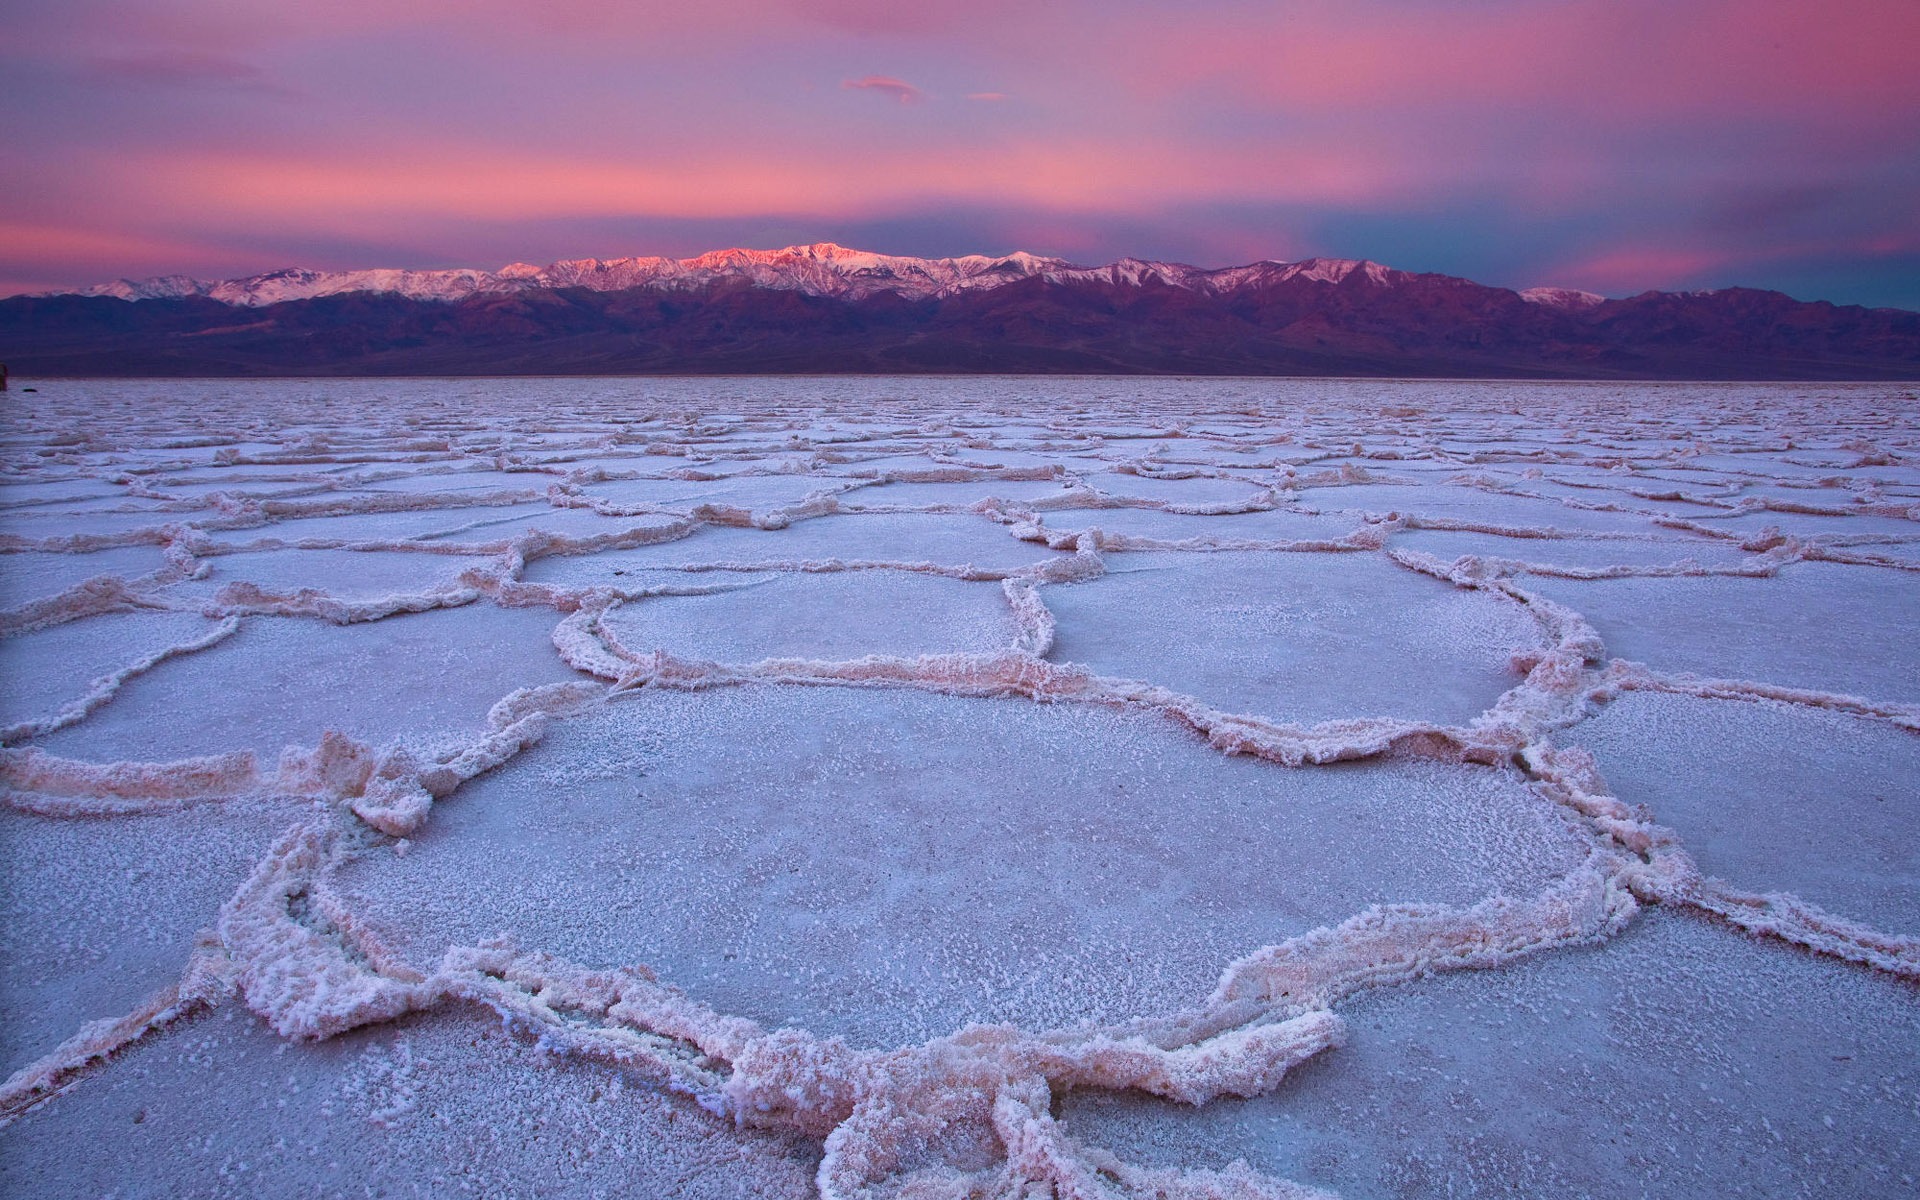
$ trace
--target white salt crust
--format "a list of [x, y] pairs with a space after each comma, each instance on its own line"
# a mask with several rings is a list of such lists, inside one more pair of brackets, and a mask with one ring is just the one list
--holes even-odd
[[[641, 1179], [729, 1144], [744, 1158], [686, 1194], [1229, 1197], [1499, 1193], [1498, 1171], [1441, 1172], [1359, 1110], [1330, 1158], [1290, 1156], [1236, 1122], [1235, 1096], [1278, 1107], [1367, 1042], [1366, 1063], [1413, 1035], [1354, 1017], [1447, 972], [1446, 996], [1479, 996], [1520, 960], [1604, 978], [1628, 943], [1651, 970], [1790, 955], [1805, 982], [1862, 972], [1896, 990], [1917, 981], [1912, 744], [1920, 435], [1898, 389], [1086, 381], [590, 381], [47, 384], [0, 444], [1, 662], [34, 677], [0, 747], [11, 856], [64, 884], [1, 895], [34, 978], [14, 985], [0, 1117], [30, 1163], [109, 1143], [99, 1105], [171, 1046], [199, 1045], [266, 1081], [263, 1042], [203, 1033], [243, 1009], [280, 1040], [294, 1087], [334, 1071], [307, 1044], [402, 1031], [365, 1071], [368, 1121], [410, 1145], [434, 1134], [406, 1120], [423, 1074], [557, 1070], [541, 1110], [630, 1084]], [[231, 1145], [209, 1194], [300, 1195], [340, 1176], [183, 1110], [166, 1125], [207, 1153]], [[1095, 1094], [1185, 1105], [1244, 1155], [1183, 1154], [1096, 1115]], [[918, 952], [909, 912], [960, 923], [976, 908], [975, 960], [1022, 986], [995, 998]], [[1113, 902], [1145, 868], [1198, 889], [1184, 903], [1213, 975], [1150, 945], [1175, 912]], [[835, 911], [870, 923], [869, 950], [824, 934], [731, 966], [730, 928], [801, 929]], [[137, 1187], [136, 1159], [110, 1149], [51, 1196]], [[482, 1010], [509, 1034], [414, 1061], [405, 1030], [441, 1039]], [[894, 842], [922, 892], [848, 907]], [[1855, 1160], [1852, 1188], [1913, 1187], [1906, 1150]], [[1828, 1163], [1849, 1141], [1832, 1126], [1793, 1124], [1785, 1153]], [[476, 1156], [497, 1191], [532, 1187], [540, 1156]], [[1685, 942], [1621, 938], [1651, 905], [1703, 932]], [[1878, 773], [1827, 799], [1812, 784], [1864, 753]], [[982, 822], [1012, 793], [1060, 830]], [[1530, 1153], [1520, 1114], [1492, 1120], [1502, 1153]], [[648, 845], [682, 847], [666, 875], [639, 873]], [[1285, 819], [1240, 821], [1231, 803], [1285, 805]], [[1670, 1065], [1712, 1089], [1709, 1061], [1676, 1053]], [[1619, 1191], [1603, 1156], [1573, 1185]], [[1389, 823], [1368, 846], [1344, 845], [1361, 820]], [[91, 863], [125, 862], [124, 879], [87, 883]], [[1078, 946], [1023, 932], [1079, 928]]]

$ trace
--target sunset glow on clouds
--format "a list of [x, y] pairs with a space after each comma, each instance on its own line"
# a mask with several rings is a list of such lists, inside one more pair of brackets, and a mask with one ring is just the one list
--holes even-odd
[[1806, 297], [1920, 308], [1920, 5], [1911, 0], [1385, 0], [1171, 4], [714, 0], [700, 5], [549, 0], [340, 0], [324, 5], [228, 0], [15, 0], [0, 11], [8, 185], [0, 197], [0, 292], [172, 272], [224, 276], [281, 267], [468, 266], [828, 240], [889, 252], [937, 255], [1024, 249], [1094, 262], [1130, 254], [1214, 265], [1321, 253], [1514, 285], [1560, 284], [1619, 294], [1655, 287], [1768, 286]]

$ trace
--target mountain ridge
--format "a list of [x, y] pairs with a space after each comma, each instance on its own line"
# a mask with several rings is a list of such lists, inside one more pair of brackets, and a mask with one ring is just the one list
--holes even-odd
[[[1256, 282], [1277, 282], [1297, 277], [1337, 284], [1358, 270], [1379, 283], [1414, 275], [1370, 260], [1311, 257], [1296, 261], [1268, 260], [1217, 269], [1127, 256], [1101, 266], [1083, 266], [1064, 259], [1017, 251], [998, 256], [923, 257], [880, 254], [823, 242], [771, 250], [721, 249], [682, 259], [659, 256], [567, 259], [541, 266], [516, 261], [491, 272], [475, 268], [427, 269], [382, 268], [335, 271], [287, 268], [226, 280], [204, 280], [177, 274], [138, 280], [122, 279], [86, 288], [39, 293], [139, 300], [201, 296], [243, 308], [357, 292], [401, 295], [411, 299], [455, 302], [473, 295], [571, 287], [610, 292], [643, 288], [671, 291], [691, 290], [734, 279], [773, 289], [860, 299], [887, 292], [912, 299], [936, 299], [1038, 277], [1053, 283], [1113, 282], [1139, 285], [1150, 281], [1212, 295]], [[1532, 302], [1562, 306], [1598, 303], [1604, 297], [1567, 288], [1533, 288], [1515, 293]]]
[[0, 358], [22, 375], [177, 376], [826, 373], [1029, 373], [1705, 379], [1920, 379], [1920, 313], [1798, 301], [1780, 293], [1741, 288], [1608, 299], [1566, 288], [1511, 290], [1444, 275], [1400, 271], [1367, 260], [1313, 259], [1208, 269], [1131, 258], [1094, 268], [1028, 254], [932, 259], [877, 255], [823, 243], [777, 251], [724, 250], [690, 258], [585, 259], [483, 272], [281, 272], [212, 283], [180, 277], [74, 293], [0, 299]]

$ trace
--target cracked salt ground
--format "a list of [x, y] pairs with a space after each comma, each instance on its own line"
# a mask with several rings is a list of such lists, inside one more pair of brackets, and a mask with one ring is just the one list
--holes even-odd
[[10, 676], [0, 815], [1, 989], [0, 1188], [53, 1196], [153, 1191], [258, 1197], [383, 1189], [702, 1195], [1228, 1197], [1646, 1194], [1872, 1196], [1915, 1190], [1914, 738], [1915, 398], [1889, 388], [1001, 379], [49, 383], [0, 440], [0, 666]]
[[722, 505], [756, 511], [780, 509], [803, 503], [812, 492], [839, 490], [824, 486], [822, 480], [804, 475], [769, 475], [695, 481], [650, 478], [618, 479], [581, 485], [580, 492], [585, 498], [631, 509], [690, 512], [704, 505]]
[[1234, 508], [1258, 503], [1266, 488], [1261, 484], [1248, 479], [1195, 477], [1187, 478], [1153, 478], [1135, 474], [1101, 473], [1087, 475], [1084, 480], [1085, 485], [1107, 496], [1132, 500], [1140, 499], [1188, 507], [1215, 506]]
[[105, 575], [131, 579], [158, 571], [166, 564], [158, 546], [133, 546], [104, 549], [82, 554], [70, 554], [29, 551], [0, 555], [0, 610], [16, 610], [32, 601], [55, 596], [93, 577]]
[[1225, 711], [1255, 713], [1273, 720], [1309, 725], [1346, 716], [1395, 717], [1465, 725], [1521, 680], [1512, 669], [1513, 655], [1539, 647], [1540, 631], [1523, 607], [1497, 594], [1465, 591], [1405, 570], [1376, 554], [1224, 553], [1205, 554], [1134, 553], [1111, 555], [1107, 574], [1087, 582], [1045, 588], [1042, 597], [1058, 623], [1053, 658], [1084, 665], [1103, 675], [1152, 680]]
[[945, 568], [956, 575], [968, 567], [994, 578], [1063, 556], [1042, 546], [1016, 540], [1006, 528], [972, 514], [840, 514], [801, 520], [785, 528], [769, 530], [716, 525], [700, 529], [690, 536], [632, 550], [591, 556], [553, 556], [529, 564], [526, 580], [576, 588], [590, 584], [617, 584], [607, 563], [623, 569], [728, 565], [867, 563], [900, 565], [923, 564]]
[[426, 745], [468, 740], [482, 730], [493, 702], [516, 688], [580, 678], [557, 659], [548, 637], [555, 617], [541, 610], [507, 610], [480, 602], [463, 608], [394, 616], [378, 621], [341, 626], [305, 618], [251, 617], [232, 637], [205, 650], [168, 661], [126, 684], [119, 696], [84, 721], [31, 743], [51, 754], [91, 762], [156, 761], [251, 750], [270, 771], [286, 746], [314, 747], [329, 729], [381, 746], [397, 741]]
[[1295, 541], [1332, 541], [1349, 535], [1364, 525], [1360, 519], [1344, 514], [1314, 514], [1278, 509], [1241, 513], [1205, 514], [1172, 513], [1158, 508], [1109, 508], [1094, 510], [1050, 510], [1041, 515], [1048, 535], [1074, 533], [1096, 528], [1104, 535], [1178, 542], [1196, 539], [1217, 542], [1251, 541], [1272, 542]]
[[[1203, 999], [1224, 964], [1252, 949], [1390, 899], [1462, 904], [1491, 893], [1531, 894], [1583, 862], [1589, 846], [1559, 811], [1501, 770], [1426, 763], [1357, 764], [1315, 772], [1279, 772], [1249, 758], [1224, 760], [1164, 719], [1075, 706], [756, 686], [683, 696], [643, 692], [565, 724], [523, 757], [468, 786], [402, 858], [371, 854], [346, 867], [339, 883], [348, 902], [419, 962], [499, 933], [581, 962], [647, 963], [713, 1006], [775, 1025], [789, 1022], [875, 1047], [918, 1042], [977, 1020], [1043, 1028], [1156, 1014]], [[736, 748], [719, 760], [699, 749], [717, 736]]]
[[1864, 507], [1864, 512], [1848, 512], [1846, 503], [1832, 501], [1822, 504], [1819, 497], [1798, 499], [1795, 503], [1829, 508], [1834, 511], [1810, 513], [1767, 508], [1733, 515], [1711, 514], [1691, 517], [1707, 529], [1729, 531], [1743, 538], [1763, 537], [1771, 530], [1816, 541], [1833, 540], [1843, 544], [1888, 542], [1896, 545], [1916, 539], [1915, 521], [1903, 517], [1884, 515], [1884, 508], [1905, 508], [1905, 503], [1886, 503]]
[[206, 579], [177, 585], [180, 590], [197, 589], [218, 604], [221, 591], [233, 583], [251, 584], [267, 596], [283, 597], [308, 589], [342, 600], [371, 600], [390, 595], [446, 591], [456, 586], [462, 572], [486, 564], [480, 556], [418, 553], [400, 550], [360, 551], [320, 549], [284, 549], [210, 557]]
[[157, 665], [177, 649], [223, 635], [224, 622], [195, 613], [158, 611], [95, 616], [0, 639], [0, 677], [6, 681], [0, 697], [0, 740], [9, 744], [50, 729], [52, 721], [79, 718], [95, 696], [102, 700], [126, 678]]
[[169, 811], [127, 814], [110, 821], [52, 820], [13, 808], [0, 809], [0, 923], [0, 1012], [0, 1072], [10, 1074], [52, 1051], [87, 1021], [120, 1017], [176, 981], [195, 950], [196, 938], [286, 827], [310, 815], [305, 803], [278, 798], [250, 798]]
[[[310, 539], [356, 543], [381, 543], [445, 537], [460, 541], [501, 539], [510, 535], [491, 531], [518, 518], [538, 517], [550, 520], [567, 515], [553, 511], [544, 501], [514, 504], [464, 506], [453, 508], [386, 512], [332, 513], [314, 516], [238, 522], [231, 528], [209, 527], [204, 534], [211, 543], [240, 550], [270, 541], [296, 546]], [[486, 530], [468, 537], [454, 533], [470, 529]]]
[[1299, 506], [1313, 511], [1404, 512], [1435, 522], [1456, 522], [1508, 528], [1543, 528], [1578, 532], [1651, 533], [1657, 529], [1649, 516], [1637, 513], [1576, 508], [1552, 500], [1442, 484], [1385, 484], [1359, 483], [1336, 487], [1315, 487], [1302, 490], [1295, 500]]
[[1784, 891], [1887, 931], [1920, 932], [1920, 801], [1920, 738], [1888, 722], [1858, 718], [1803, 705], [1716, 702], [1685, 696], [1631, 692], [1608, 704], [1597, 716], [1565, 734], [1563, 739], [1588, 749], [1620, 799], [1648, 806], [1680, 834], [1702, 870], [1759, 891]]
[[[815, 1195], [818, 1141], [737, 1129], [733, 1122], [651, 1087], [617, 1065], [538, 1058], [487, 1013], [433, 1013], [359, 1030], [316, 1045], [289, 1044], [249, 1015], [229, 1008], [220, 1015], [188, 1021], [129, 1050], [110, 1073], [21, 1118], [0, 1137], [0, 1194], [143, 1195], [255, 1200], [263, 1196], [652, 1196], [691, 1200], [804, 1200]], [[75, 1126], [102, 1131], [80, 1155], [70, 1144]]]
[[1067, 1129], [1139, 1162], [1220, 1165], [1242, 1157], [1263, 1171], [1335, 1190], [1356, 1200], [1410, 1196], [1609, 1197], [1743, 1196], [1878, 1197], [1913, 1194], [1920, 1171], [1920, 1008], [1910, 984], [1792, 954], [1686, 916], [1655, 913], [1603, 947], [1541, 956], [1499, 972], [1445, 977], [1414, 987], [1375, 991], [1343, 1009], [1352, 1033], [1347, 1047], [1299, 1067], [1282, 1093], [1199, 1109], [1100, 1093], [1073, 1094], [1062, 1107]]
[[[840, 496], [841, 507], [848, 511], [926, 508], [960, 510], [994, 498], [1018, 504], [1041, 503], [1057, 498], [1069, 490], [1072, 481], [1067, 479], [1028, 480], [996, 478], [959, 482], [887, 482], [863, 487]], [[851, 473], [865, 466], [857, 463], [846, 468]]]
[[1708, 678], [1739, 679], [1910, 704], [1920, 703], [1920, 605], [1913, 573], [1874, 567], [1803, 561], [1783, 566], [1775, 578], [1702, 577], [1581, 580], [1529, 577], [1521, 586], [1583, 613], [1592, 623], [1612, 655], [1668, 672], [1683, 672]]
[[1622, 566], [1638, 570], [1674, 567], [1674, 573], [1688, 573], [1682, 566], [1690, 560], [1698, 567], [1716, 571], [1740, 569], [1753, 555], [1734, 542], [1701, 537], [1630, 538], [1597, 539], [1512, 537], [1469, 531], [1408, 529], [1393, 533], [1390, 546], [1420, 551], [1449, 562], [1465, 554], [1516, 565], [1517, 571], [1532, 568], [1539, 573], [1599, 574]]
[[[882, 571], [801, 574], [767, 573], [752, 580], [753, 596], [658, 596], [611, 611], [603, 624], [627, 648], [661, 648], [683, 657], [747, 664], [763, 658], [851, 659], [872, 654], [903, 656], [942, 653], [985, 653], [1012, 647], [1020, 633], [1001, 587], [994, 583], [953, 580], [914, 572]], [[855, 611], [863, 614], [858, 623], [847, 618]]]

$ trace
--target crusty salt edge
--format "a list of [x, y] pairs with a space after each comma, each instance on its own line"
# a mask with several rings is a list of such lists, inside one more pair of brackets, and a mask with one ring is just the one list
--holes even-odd
[[1753, 933], [1772, 936], [1836, 958], [1856, 962], [1905, 978], [1920, 978], [1920, 938], [1882, 932], [1854, 920], [1834, 915], [1790, 893], [1746, 893], [1725, 881], [1702, 874], [1674, 831], [1658, 824], [1644, 810], [1627, 805], [1609, 793], [1589, 750], [1534, 744], [1522, 753], [1523, 764], [1542, 784], [1549, 797], [1580, 814], [1599, 835], [1640, 858], [1644, 866], [1622, 877], [1640, 898], [1691, 907], [1713, 914]]
[[1639, 907], [1608, 855], [1597, 850], [1591, 859], [1541, 895], [1520, 899], [1498, 896], [1466, 908], [1437, 905], [1378, 905], [1336, 926], [1316, 930], [1244, 957], [1227, 969], [1209, 1003], [1222, 1006], [1250, 998], [1289, 1013], [1324, 1008], [1359, 990], [1402, 983], [1441, 971], [1491, 967], [1544, 949], [1597, 942], [1623, 929]]
[[418, 830], [435, 800], [448, 796], [463, 783], [507, 761], [542, 738], [551, 716], [573, 714], [606, 694], [605, 684], [582, 681], [518, 689], [497, 702], [489, 713], [487, 733], [467, 745], [426, 758], [401, 745], [381, 751], [336, 731], [326, 731], [315, 747], [287, 747], [272, 775], [263, 775], [251, 750], [168, 762], [93, 763], [56, 757], [36, 747], [0, 749], [0, 799], [14, 807], [41, 815], [68, 817], [126, 815], [175, 809], [191, 804], [262, 792], [336, 802], [378, 831], [400, 838]]
[[241, 622], [238, 617], [229, 617], [203, 637], [163, 648], [143, 656], [127, 666], [92, 680], [86, 694], [66, 704], [50, 715], [15, 724], [0, 731], [0, 746], [7, 746], [75, 724], [112, 699], [128, 680], [143, 674], [163, 662], [213, 646], [229, 637], [239, 629]]
[[337, 801], [370, 827], [395, 838], [409, 836], [425, 823], [433, 802], [452, 794], [461, 784], [510, 760], [543, 737], [551, 715], [574, 712], [605, 693], [604, 685], [582, 683], [520, 689], [496, 704], [489, 714], [489, 732], [466, 746], [425, 759], [403, 744], [380, 751], [336, 731], [327, 731], [315, 749], [288, 747], [272, 784], [278, 792]]
[[475, 492], [339, 494], [347, 485], [337, 482], [302, 496], [257, 497], [215, 490], [195, 497], [168, 496], [160, 492], [153, 506], [161, 513], [217, 513], [213, 520], [195, 520], [205, 528], [250, 528], [278, 519], [390, 513], [532, 502], [541, 498], [541, 493], [530, 489], [498, 489]]
[[[858, 480], [834, 480], [839, 486], [822, 486], [795, 503], [762, 510], [754, 510], [721, 503], [697, 503], [690, 506], [661, 501], [619, 502], [581, 492], [579, 480], [551, 486], [546, 497], [555, 508], [584, 509], [613, 519], [651, 515], [683, 515], [704, 524], [778, 530], [798, 521], [831, 514], [839, 510], [838, 497], [861, 486]], [[724, 477], [697, 472], [670, 474], [689, 479], [718, 479]], [[745, 471], [744, 475], [768, 475], [776, 473]]]
[[1066, 474], [1056, 465], [1029, 467], [995, 467], [973, 466], [957, 462], [953, 465], [931, 468], [894, 468], [876, 472], [856, 470], [848, 473], [850, 478], [867, 479], [882, 482], [915, 483], [985, 482], [1031, 482], [1064, 479]]
[[315, 588], [302, 588], [280, 593], [247, 581], [234, 581], [221, 586], [207, 610], [211, 615], [264, 615], [315, 618], [340, 625], [373, 621], [400, 614], [463, 606], [482, 598], [480, 588], [455, 584], [420, 592], [391, 594], [362, 600], [345, 600]]
[[0, 750], [0, 787], [11, 805], [45, 815], [75, 816], [112, 814], [178, 807], [181, 803], [238, 795], [254, 790], [260, 781], [256, 758], [250, 750], [167, 762], [122, 762], [98, 764], [53, 756], [36, 747]]
[[1882, 719], [1911, 731], [1920, 732], [1920, 704], [1879, 701], [1847, 694], [1791, 687], [1756, 681], [1699, 677], [1690, 674], [1660, 672], [1631, 660], [1613, 660], [1597, 694], [1604, 698], [1616, 690], [1663, 692], [1718, 700], [1771, 701], [1827, 710], [1855, 716]]
[[1011, 609], [1017, 633], [1011, 650], [1041, 659], [1050, 652], [1056, 637], [1056, 621], [1034, 586], [1026, 581], [1009, 579], [1002, 581], [1002, 589]]
[[425, 540], [409, 537], [330, 537], [311, 535], [290, 539], [266, 536], [244, 541], [237, 540], [215, 541], [202, 537], [199, 530], [193, 530], [192, 552], [199, 557], [215, 559], [226, 556], [282, 551], [317, 550], [340, 550], [369, 553], [399, 553], [467, 558], [480, 558], [500, 555], [509, 549], [511, 538], [503, 537], [490, 543], [478, 544], [451, 541], [440, 538]]
[[172, 539], [173, 531], [183, 528], [176, 524], [162, 524], [142, 528], [106, 533], [78, 533], [35, 538], [9, 532], [0, 534], [0, 552], [34, 551], [82, 554], [100, 550], [145, 545], [164, 545]]
[[1025, 579], [1049, 582], [1064, 582], [1076, 577], [1088, 578], [1104, 570], [1095, 555], [1087, 553], [1054, 556], [1025, 566], [1000, 568], [926, 561], [905, 561], [886, 559], [804, 559], [722, 560], [699, 563], [662, 564], [655, 569], [693, 574], [710, 573], [752, 573], [773, 571], [817, 574], [885, 570], [909, 572], [968, 581], [996, 582], [1007, 579]]
[[56, 625], [94, 615], [160, 606], [129, 580], [113, 575], [100, 575], [89, 579], [53, 596], [45, 597], [0, 613], [0, 636], [10, 636]]
[[1750, 932], [1772, 936], [1829, 956], [1860, 963], [1909, 980], [1920, 980], [1920, 937], [1883, 933], [1861, 923], [1830, 913], [1790, 893], [1748, 893], [1718, 878], [1706, 877], [1701, 880], [1696, 893], [1684, 897], [1685, 901]]
[[1300, 728], [1254, 717], [1220, 712], [1192, 698], [1155, 685], [1097, 676], [1079, 667], [1051, 663], [1021, 651], [905, 657], [872, 656], [844, 661], [769, 659], [740, 667], [680, 658], [663, 651], [640, 653], [625, 648], [613, 632], [589, 615], [556, 631], [555, 642], [568, 664], [614, 682], [618, 691], [645, 686], [686, 691], [767, 683], [849, 687], [904, 688], [966, 697], [1020, 697], [1045, 702], [1076, 702], [1152, 709], [1190, 728], [1224, 753], [1251, 755], [1292, 766], [1368, 758], [1393, 751], [1449, 761], [1494, 762], [1508, 753], [1504, 746], [1445, 727], [1395, 718], [1338, 720]]
[[1911, 572], [1920, 572], [1920, 558], [1905, 558], [1897, 556], [1836, 549], [1822, 545], [1807, 546], [1805, 557], [1816, 560], [1848, 565], [1855, 565]]
[[235, 505], [234, 512], [244, 513], [256, 511], [265, 518], [280, 519], [343, 515], [364, 515], [526, 503], [542, 499], [545, 493], [531, 489], [493, 489], [485, 491], [363, 494], [310, 499], [266, 500]]
[[[1048, 512], [1068, 510], [1097, 510], [1142, 509], [1198, 516], [1239, 515], [1273, 510], [1280, 504], [1270, 489], [1249, 482], [1249, 496], [1240, 500], [1184, 504], [1152, 498], [1105, 493], [1078, 481], [1056, 493], [1021, 499], [1020, 506], [1034, 512]], [[927, 506], [952, 511], [978, 511], [980, 507], [1001, 498], [990, 497], [965, 505]], [[886, 505], [860, 505], [861, 511], [915, 511], [915, 506]]]
[[1662, 578], [1724, 576], [1758, 578], [1776, 576], [1781, 567], [1796, 559], [1774, 557], [1750, 558], [1738, 563], [1721, 565], [1704, 565], [1691, 558], [1683, 558], [1669, 563], [1632, 565], [1617, 564], [1600, 567], [1584, 567], [1480, 555], [1466, 555], [1457, 561], [1463, 568], [1494, 576], [1523, 574], [1579, 580], [1599, 580], [1621, 578]]
[[477, 741], [424, 762], [402, 747], [388, 752], [375, 765], [357, 796], [347, 805], [354, 814], [381, 833], [404, 838], [424, 824], [433, 802], [449, 796], [462, 784], [501, 765], [542, 739], [552, 718], [578, 713], [604, 697], [608, 689], [602, 684], [580, 681], [518, 689], [497, 702], [488, 713], [489, 732]]
[[[162, 549], [162, 567], [134, 578], [107, 574], [96, 575], [61, 592], [0, 613], [0, 636], [9, 636], [104, 613], [165, 606], [163, 602], [151, 597], [151, 593], [177, 582], [204, 576], [209, 568], [190, 549], [192, 532], [178, 525], [168, 525], [124, 544], [130, 545], [159, 544]], [[100, 547], [75, 548], [61, 547], [62, 552], [83, 553]]]
[[[1570, 529], [1554, 526], [1518, 525], [1458, 518], [1423, 515], [1416, 512], [1395, 511], [1387, 514], [1374, 513], [1377, 518], [1402, 520], [1407, 528], [1437, 531], [1477, 533], [1519, 540], [1600, 542], [1645, 542], [1656, 539], [1635, 531]], [[1650, 525], [1661, 525], [1669, 522], [1650, 519]]]
[[1258, 539], [1202, 535], [1181, 539], [1163, 539], [1138, 535], [1113, 533], [1092, 525], [1070, 530], [1056, 530], [1035, 525], [1015, 527], [1015, 536], [1025, 540], [1039, 542], [1054, 550], [1135, 551], [1226, 552], [1232, 551], [1287, 552], [1340, 552], [1381, 549], [1387, 533], [1385, 526], [1370, 524], [1338, 537], [1317, 539]]
[[216, 947], [198, 946], [181, 980], [162, 989], [125, 1016], [90, 1021], [48, 1054], [18, 1070], [0, 1086], [0, 1129], [38, 1104], [62, 1092], [90, 1068], [103, 1063], [148, 1034], [165, 1028], [174, 1022], [222, 1004], [233, 994], [230, 965]]
[[419, 974], [380, 956], [375, 941], [324, 888], [321, 873], [332, 857], [333, 832], [322, 825], [297, 826], [282, 837], [221, 910], [215, 932], [233, 962], [235, 984], [248, 1006], [283, 1036], [295, 1040], [318, 1040], [367, 1023], [388, 1020], [436, 1001], [436, 993]]
[[[1364, 484], [1420, 485], [1420, 480], [1407, 476], [1375, 471], [1349, 463], [1342, 463], [1337, 468], [1325, 469], [1307, 474], [1296, 474], [1291, 482], [1295, 488], [1328, 488]], [[1358, 446], [1334, 450], [1310, 460], [1315, 461], [1333, 457], [1362, 457], [1364, 453]]]
[[[1332, 1013], [1318, 1012], [1278, 1024], [1233, 1031], [1198, 1046], [1170, 1051], [1143, 1043], [1094, 1038], [1073, 1046], [1051, 1045], [1009, 1028], [972, 1026], [922, 1046], [881, 1053], [852, 1052], [836, 1039], [823, 1041], [785, 1029], [748, 1043], [726, 1091], [739, 1120], [756, 1125], [792, 1126], [826, 1138], [816, 1183], [823, 1200], [889, 1196], [1022, 1196], [1040, 1194], [1066, 1197], [1247, 1196], [1295, 1197], [1320, 1194], [1259, 1176], [1241, 1166], [1229, 1172], [1142, 1170], [1065, 1135], [1049, 1113], [1055, 1085], [1143, 1090], [1198, 1104], [1222, 1094], [1256, 1095], [1272, 1089], [1293, 1065], [1342, 1040], [1344, 1026]], [[939, 1144], [953, 1126], [970, 1126], [999, 1144], [1003, 1161], [981, 1170], [908, 1165]]]

